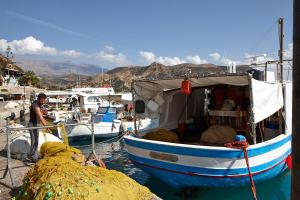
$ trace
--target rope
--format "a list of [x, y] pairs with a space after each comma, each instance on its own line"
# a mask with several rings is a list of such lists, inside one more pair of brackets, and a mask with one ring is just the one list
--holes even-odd
[[62, 123], [59, 127], [61, 131], [61, 135], [63, 139], [63, 144], [64, 142], [67, 146], [69, 144], [68, 137], [68, 135], [66, 131], [64, 123], [63, 125]]
[[250, 167], [248, 153], [247, 148], [249, 145], [247, 141], [233, 141], [235, 142], [225, 144], [223, 145], [229, 148], [240, 149], [242, 149], [244, 153], [244, 157], [246, 162], [247, 167], [250, 180], [251, 190], [252, 188], [253, 199], [256, 200], [257, 200], [257, 195], [254, 180], [252, 174], [250, 170]]
[[[114, 137], [100, 142], [96, 142], [95, 144], [101, 144], [109, 142], [114, 140], [118, 138], [120, 139], [116, 141], [118, 142], [122, 139], [124, 138], [122, 137], [128, 133], [125, 132], [122, 134]], [[79, 148], [89, 147], [93, 145], [91, 144], [87, 144], [89, 145], [72, 145], [72, 147]]]

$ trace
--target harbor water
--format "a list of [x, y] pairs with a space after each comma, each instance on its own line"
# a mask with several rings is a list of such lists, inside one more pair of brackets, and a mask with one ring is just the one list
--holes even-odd
[[[160, 180], [144, 172], [133, 165], [128, 158], [125, 146], [123, 142], [116, 141], [114, 142], [108, 142], [96, 143], [96, 152], [105, 162], [108, 168], [120, 171], [126, 174], [141, 184], [144, 185], [157, 195], [164, 199], [169, 200], [191, 199], [192, 200], [220, 200], [218, 199], [227, 200], [252, 200], [253, 198], [250, 185], [241, 187], [213, 188], [208, 187], [192, 188], [184, 192], [170, 187]], [[256, 184], [257, 196], [260, 200], [290, 200], [291, 174], [288, 169], [284, 173], [272, 179]], [[84, 145], [83, 147], [79, 147], [86, 156], [91, 152], [91, 147], [87, 146], [88, 141], [73, 141], [71, 145], [79, 146]]]

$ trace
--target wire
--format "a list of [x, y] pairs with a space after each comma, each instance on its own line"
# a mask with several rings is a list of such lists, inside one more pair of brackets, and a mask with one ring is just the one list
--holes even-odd
[[271, 24], [265, 31], [262, 35], [257, 41], [258, 42], [254, 43], [254, 46], [253, 44], [249, 52], [253, 52], [255, 49], [255, 48], [259, 46], [259, 44], [261, 44], [263, 40], [265, 40], [266, 37], [271, 31], [277, 23], [277, 20]]
[[[125, 132], [122, 134], [117, 136], [103, 141], [95, 143], [95, 145], [97, 144], [101, 144], [109, 142], [114, 140], [118, 138], [120, 139], [118, 140], [119, 142], [121, 138], [122, 139], [125, 134], [126, 136], [126, 132]], [[89, 145], [71, 145], [72, 147], [79, 148], [89, 147], [93, 145], [91, 144], [87, 144]]]

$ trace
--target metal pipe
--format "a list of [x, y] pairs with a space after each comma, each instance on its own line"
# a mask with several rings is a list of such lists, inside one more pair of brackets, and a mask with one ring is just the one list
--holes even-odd
[[266, 62], [265, 65], [265, 72], [264, 77], [265, 75], [264, 80], [267, 81], [267, 68], [268, 62]]
[[9, 173], [12, 185], [13, 188], [17, 187], [16, 186], [14, 177], [12, 173], [11, 162], [11, 158], [10, 141], [10, 125], [9, 127], [10, 122], [10, 118], [8, 117], [6, 120], [6, 126], [7, 142], [7, 164], [6, 169], [4, 173], [3, 178], [7, 177], [6, 176], [8, 172]]
[[293, 74], [293, 86], [292, 119], [292, 177], [291, 200], [299, 200], [300, 198], [300, 140], [300, 125], [299, 121], [300, 113], [300, 59], [300, 23], [299, 25], [300, 17], [300, 1], [295, 0], [293, 4], [293, 62], [294, 67], [292, 68]]
[[134, 81], [133, 80], [131, 85], [132, 95], [132, 100], [134, 107], [133, 111], [134, 109], [134, 133], [137, 134], [137, 130], [136, 117], [136, 111], [135, 113], [136, 106], [135, 108], [136, 105], [135, 104], [134, 87], [133, 89], [134, 85]]
[[94, 126], [94, 115], [92, 112], [91, 118], [91, 122], [92, 122], [91, 126], [92, 140], [92, 154], [93, 152], [95, 156], [96, 155], [95, 150], [95, 141]]
[[[10, 129], [11, 131], [22, 130], [35, 130], [39, 129], [52, 128], [59, 127], [62, 125], [60, 124], [58, 125], [51, 125], [47, 126], [35, 127], [20, 127], [16, 128], [12, 127]], [[71, 126], [84, 125], [88, 126], [90, 124], [83, 123], [80, 123], [76, 124], [64, 124], [65, 127]]]

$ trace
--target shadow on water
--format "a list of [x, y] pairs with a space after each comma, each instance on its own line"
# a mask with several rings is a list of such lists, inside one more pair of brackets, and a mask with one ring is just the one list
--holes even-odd
[[[123, 142], [116, 141], [106, 143], [101, 140], [96, 140], [97, 145], [95, 145], [97, 154], [104, 160], [108, 168], [123, 172], [141, 184], [146, 186], [154, 193], [164, 199], [177, 200], [183, 199], [198, 200], [220, 200], [218, 199], [227, 200], [252, 200], [253, 198], [250, 185], [241, 187], [216, 188], [210, 187], [201, 187], [188, 189], [183, 191], [183, 190], [174, 189], [155, 177], [154, 177], [135, 167], [128, 158]], [[258, 199], [269, 200], [290, 200], [291, 175], [290, 171], [286, 170], [284, 173], [272, 179], [256, 184], [257, 194]], [[81, 145], [87, 145], [91, 143], [88, 141], [73, 141], [71, 144], [76, 146]], [[91, 147], [80, 148], [85, 155], [88, 155], [91, 151]]]

